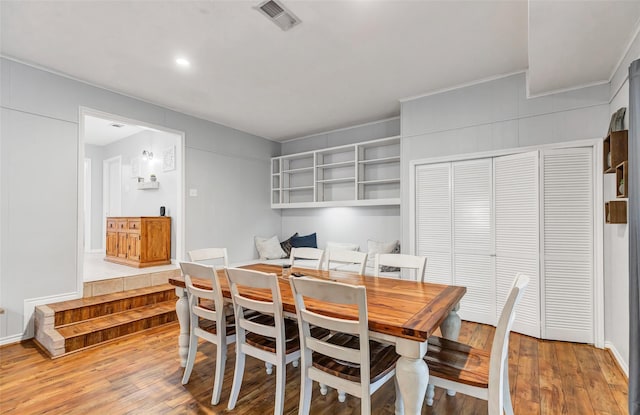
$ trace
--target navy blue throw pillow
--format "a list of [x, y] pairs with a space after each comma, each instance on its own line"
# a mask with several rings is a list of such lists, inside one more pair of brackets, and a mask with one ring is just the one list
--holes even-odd
[[294, 236], [290, 238], [292, 247], [308, 247], [317, 248], [317, 244], [316, 233], [311, 233], [313, 234], [302, 236]]

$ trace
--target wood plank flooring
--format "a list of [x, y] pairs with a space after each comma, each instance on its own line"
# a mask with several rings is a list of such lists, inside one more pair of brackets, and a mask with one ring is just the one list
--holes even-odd
[[[182, 370], [177, 353], [178, 324], [174, 323], [124, 338], [92, 349], [51, 360], [30, 341], [0, 348], [0, 413], [5, 414], [219, 414], [272, 414], [274, 403], [275, 377], [266, 375], [263, 363], [249, 356], [238, 403], [234, 411], [226, 411], [232, 381], [235, 356], [231, 345], [226, 368], [221, 404], [214, 406], [210, 404], [213, 379], [215, 345], [201, 344], [189, 385], [181, 385]], [[627, 414], [627, 381], [607, 351], [570, 343], [543, 341], [512, 333], [510, 345], [510, 380], [515, 413], [524, 415], [591, 414]], [[486, 402], [460, 394], [452, 398], [436, 387], [434, 407], [423, 407], [423, 414], [486, 414]], [[321, 396], [315, 383], [311, 410], [311, 414], [360, 414], [359, 400], [348, 396], [346, 403], [340, 404], [333, 389], [327, 396]], [[489, 348], [494, 329], [488, 326], [464, 322], [459, 339], [476, 347]], [[300, 377], [300, 370], [288, 365], [284, 413], [297, 414]], [[395, 398], [394, 385], [391, 381], [372, 397], [373, 414], [393, 414]]]

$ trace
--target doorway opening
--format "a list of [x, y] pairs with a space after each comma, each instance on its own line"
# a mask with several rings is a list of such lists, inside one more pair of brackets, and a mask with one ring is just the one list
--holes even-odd
[[[120, 291], [128, 287], [143, 288], [145, 278], [151, 283], [152, 277], [164, 271], [175, 271], [182, 256], [184, 241], [184, 133], [120, 116], [86, 108], [80, 108], [79, 159], [79, 172], [83, 172], [78, 184], [79, 196], [79, 236], [78, 286], [83, 288], [84, 296], [107, 294], [105, 290]], [[116, 263], [105, 261], [105, 257], [108, 252], [107, 239], [107, 218], [154, 218], [164, 216], [170, 218], [170, 264], [156, 266]], [[127, 284], [124, 279], [133, 276], [138, 276], [135, 282]], [[99, 293], [96, 288], [99, 284], [101, 288]]]

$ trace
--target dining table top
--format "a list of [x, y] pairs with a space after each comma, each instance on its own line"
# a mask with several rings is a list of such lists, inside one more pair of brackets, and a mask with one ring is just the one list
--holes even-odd
[[[335, 270], [321, 270], [293, 267], [290, 272], [314, 278], [354, 285], [365, 286], [367, 291], [368, 324], [370, 331], [417, 341], [426, 341], [440, 325], [459, 302], [466, 292], [466, 287], [446, 285], [372, 276], [362, 276], [355, 273]], [[282, 276], [282, 266], [267, 264], [254, 264], [239, 267], [267, 273], [276, 274], [278, 278], [284, 312], [295, 313], [295, 305], [289, 279], [298, 277], [292, 275], [286, 278]], [[340, 318], [357, 318], [357, 307], [323, 303], [315, 306], [313, 300], [305, 301], [306, 307], [310, 310]], [[271, 301], [271, 294], [266, 290], [248, 289], [242, 293], [257, 300]], [[231, 298], [230, 291], [224, 269], [219, 269], [218, 274], [221, 290], [225, 298]], [[210, 289], [213, 282], [203, 279], [193, 278], [193, 282], [196, 287]], [[185, 287], [184, 277], [171, 277], [168, 282], [177, 287]]]

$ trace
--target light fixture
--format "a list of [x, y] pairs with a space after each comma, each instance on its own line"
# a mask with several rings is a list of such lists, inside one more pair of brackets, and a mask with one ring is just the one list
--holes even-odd
[[153, 160], [153, 152], [145, 150], [143, 150], [142, 154], [142, 158], [144, 161], [148, 161]]
[[186, 59], [184, 58], [176, 58], [176, 60], [175, 61], [178, 66], [184, 67], [188, 67], [190, 66], [190, 62]]

